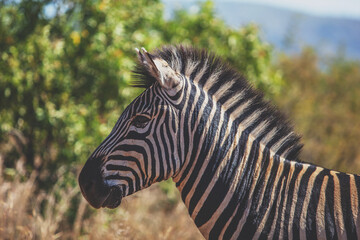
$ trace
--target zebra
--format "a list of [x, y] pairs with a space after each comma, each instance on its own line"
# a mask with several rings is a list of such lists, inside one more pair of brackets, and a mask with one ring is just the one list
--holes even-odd
[[360, 176], [339, 172], [301, 161], [298, 156], [302, 146], [300, 139], [287, 119], [263, 97], [262, 93], [253, 89], [245, 78], [228, 64], [215, 55], [204, 50], [188, 46], [179, 45], [162, 47], [149, 54], [144, 48], [137, 50], [139, 62], [134, 71], [135, 78], [133, 86], [146, 88], [123, 112], [110, 133], [90, 156], [83, 168], [78, 179], [81, 191], [86, 200], [95, 208], [117, 208], [123, 198], [160, 181], [172, 178], [191, 217], [205, 239], [360, 239], [359, 195], [360, 191]]

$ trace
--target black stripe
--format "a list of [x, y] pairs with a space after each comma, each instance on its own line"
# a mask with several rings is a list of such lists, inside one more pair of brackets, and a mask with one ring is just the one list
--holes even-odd
[[[173, 135], [171, 127], [174, 122], [175, 122], [173, 113], [172, 111], [168, 114], [170, 115], [166, 115], [165, 122], [169, 122], [170, 124], [164, 126], [165, 130], [164, 133], [167, 137], [168, 141], [168, 145], [169, 145], [167, 149], [167, 154], [170, 156], [168, 156], [171, 162], [171, 165], [168, 166], [168, 170], [171, 171], [171, 169], [176, 170], [176, 165], [177, 167], [175, 155], [178, 153], [175, 153], [175, 144], [174, 139], [176, 142], [176, 139], [178, 136]], [[166, 144], [165, 138], [164, 141]], [[168, 152], [169, 151], [170, 149], [170, 152]]]
[[[145, 184], [145, 174], [142, 169], [139, 160], [133, 157], [128, 156], [116, 155], [111, 155], [110, 157], [109, 155], [108, 161], [113, 160], [119, 161], [120, 162], [125, 161], [130, 162], [134, 162], [139, 170], [141, 175], [140, 178], [142, 181], [142, 186], [146, 185]], [[116, 167], [120, 165], [111, 164], [107, 164], [109, 165], [106, 165], [107, 170], [120, 170]]]
[[298, 179], [299, 175], [303, 168], [303, 165], [299, 163], [296, 163], [294, 167], [295, 168], [290, 181], [287, 197], [287, 203], [285, 207], [285, 214], [283, 224], [284, 222], [283, 237], [284, 239], [288, 239], [290, 238], [288, 235], [289, 229], [289, 225], [292, 223], [289, 223], [289, 221], [291, 213], [291, 207], [293, 203], [293, 198], [296, 181]]
[[[255, 187], [253, 195], [253, 201], [250, 202], [251, 206], [249, 215], [243, 227], [243, 230], [245, 226], [247, 230], [248, 229], [250, 233], [256, 231], [256, 227], [255, 229], [253, 225], [257, 224], [254, 222], [253, 213], [256, 212], [256, 208], [255, 204], [259, 198], [260, 196], [261, 189], [264, 183], [265, 174], [262, 172], [266, 172], [264, 171], [263, 170], [260, 174], [258, 182]], [[229, 225], [224, 234], [224, 239], [230, 239], [233, 235], [236, 230], [238, 225], [241, 218], [244, 213], [244, 209], [248, 206], [240, 207], [240, 205], [234, 217], [231, 221]], [[261, 169], [267, 169], [269, 163], [270, 155], [269, 151], [268, 149], [264, 149]], [[252, 235], [254, 234], [249, 234]]]
[[[212, 96], [225, 84], [222, 81], [216, 81], [207, 92], [209, 92], [207, 93]], [[218, 75], [218, 79], [231, 79], [238, 80], [233, 78], [234, 76], [234, 74], [230, 72], [221, 72], [219, 76]], [[226, 87], [230, 89], [231, 89], [232, 85], [234, 85], [235, 82], [226, 82], [227, 86]], [[221, 96], [220, 97], [221, 99]]]
[[[236, 172], [242, 158], [241, 156], [248, 136], [244, 134], [242, 138], [244, 142], [243, 144], [240, 143], [234, 150], [232, 154], [231, 159], [221, 173], [217, 182], [213, 189], [210, 193], [208, 198], [199, 212], [194, 222], [199, 226], [200, 226], [209, 220], [209, 219], [224, 199], [227, 193], [226, 189], [228, 190], [229, 187], [224, 187], [221, 185], [230, 186], [236, 175]], [[248, 161], [246, 161], [246, 165], [244, 166], [243, 173], [233, 194], [237, 200], [237, 202], [241, 207], [243, 202], [245, 194], [248, 194], [248, 190], [250, 185], [254, 170], [254, 164], [255, 160], [258, 156], [259, 147], [258, 143], [254, 142], [250, 151]], [[217, 193], [215, 188], [219, 189], [219, 190], [223, 189], [221, 194]], [[213, 199], [216, 196], [220, 199], [213, 203]], [[216, 234], [220, 234], [219, 230]], [[225, 221], [223, 224], [227, 223]], [[247, 201], [247, 197], [245, 200]]]
[[[171, 164], [170, 154], [169, 150], [171, 150], [171, 148], [172, 144], [169, 142], [172, 142], [172, 140], [171, 136], [167, 138], [169, 140], [166, 140], [165, 135], [168, 131], [169, 124], [165, 124], [168, 123], [170, 123], [169, 114], [168, 112], [164, 112], [163, 114], [165, 114], [164, 118], [164, 122], [159, 126], [160, 130], [160, 135], [161, 141], [162, 142], [165, 159], [161, 159], [160, 161], [164, 167], [164, 171], [166, 176], [169, 176], [172, 167]], [[159, 181], [164, 180], [164, 178], [160, 179], [159, 180]], [[161, 156], [159, 153], [159, 157]], [[165, 164], [166, 161], [166, 166]]]
[[329, 178], [326, 190], [326, 195], [325, 214], [325, 227], [326, 235], [327, 239], [338, 239], [335, 221], [334, 212], [334, 183], [333, 176], [329, 174]]
[[284, 223], [284, 219], [282, 217], [283, 210], [284, 210], [286, 206], [284, 206], [285, 200], [287, 200], [287, 194], [286, 190], [289, 179], [289, 177], [291, 166], [290, 162], [286, 161], [284, 163], [284, 169], [283, 173], [284, 185], [281, 193], [280, 194], [281, 199], [280, 202], [279, 206], [277, 210], [277, 220], [274, 231], [274, 235], [273, 239], [275, 239], [279, 238], [281, 223]]
[[[190, 91], [192, 92], [189, 96], [190, 99], [185, 112], [185, 115], [181, 114], [180, 113], [179, 119], [180, 123], [184, 118], [183, 131], [183, 138], [184, 136], [183, 143], [183, 149], [184, 156], [180, 156], [185, 161], [187, 155], [189, 151], [190, 144], [186, 144], [184, 143], [189, 143], [191, 140], [189, 134], [189, 130], [192, 128], [187, 123], [190, 116], [189, 116], [192, 104], [195, 104], [193, 99], [195, 91], [195, 87], [192, 87]], [[192, 166], [192, 164], [188, 164], [182, 174], [179, 180], [176, 184], [178, 187], [187, 176]], [[199, 142], [197, 141], [193, 141], [193, 149], [198, 147]], [[195, 109], [200, 107], [199, 103], [200, 102], [196, 103]], [[181, 193], [182, 195], [183, 197], [183, 193]]]
[[[120, 150], [125, 151], [134, 151], [139, 153], [143, 155], [144, 162], [143, 160], [145, 171], [145, 176], [143, 182], [143, 186], [146, 186], [148, 183], [148, 177], [150, 176], [147, 176], [149, 169], [149, 156], [147, 156], [147, 154], [144, 148], [140, 146], [136, 145], [133, 145], [123, 144], [118, 146], [113, 150], [116, 151]], [[152, 155], [154, 153], [152, 148], [149, 144], [149, 147]], [[117, 156], [119, 156], [118, 154]]]
[[210, 109], [206, 106], [205, 105], [205, 109], [203, 111], [202, 116], [199, 115], [202, 105], [206, 104], [206, 105], [213, 106], [215, 103], [209, 99], [207, 103], [204, 103], [205, 101], [206, 96], [205, 96], [204, 92], [200, 91], [200, 95], [197, 102], [196, 103], [192, 102], [189, 103], [190, 107], [192, 104], [196, 104], [191, 116], [191, 122], [190, 120], [191, 128], [190, 126], [191, 131], [194, 131], [195, 127], [200, 127], [196, 125], [197, 120], [200, 118], [206, 118], [203, 120], [207, 120], [208, 115], [209, 117]]
[[[273, 161], [279, 161], [280, 163], [279, 166], [283, 164], [283, 170], [277, 182], [274, 182], [275, 191], [274, 194], [275, 197], [271, 206], [269, 206], [271, 209], [269, 213], [267, 220], [266, 218], [266, 223], [261, 233], [260, 238], [266, 238], [267, 235], [271, 232], [271, 228], [277, 211], [278, 213], [278, 219], [282, 218], [281, 217], [281, 209], [282, 209], [281, 205], [277, 206], [279, 196], [282, 202], [284, 200], [283, 193], [285, 192], [286, 186], [287, 177], [289, 173], [290, 168], [290, 164], [287, 162], [280, 162], [279, 156], [275, 156]], [[282, 183], [283, 183], [283, 187], [282, 192], [280, 192]], [[280, 226], [280, 221], [276, 221], [279, 223], [279, 228]], [[274, 236], [276, 236], [276, 231], [275, 234]]]
[[310, 165], [306, 170], [304, 174], [301, 177], [301, 179], [297, 196], [297, 200], [295, 208], [294, 216], [292, 226], [293, 234], [293, 238], [296, 239], [300, 237], [300, 222], [302, 211], [307, 211], [307, 209], [303, 209], [303, 205], [304, 201], [305, 198], [308, 193], [306, 192], [310, 177], [314, 172], [317, 168], [314, 166]]
[[228, 109], [226, 109], [226, 113], [229, 115], [234, 112], [238, 108], [242, 105], [249, 101], [253, 101], [254, 100], [255, 94], [246, 90], [244, 90], [244, 94], [245, 96], [243, 98], [236, 100], [235, 99], [236, 103], [232, 105], [233, 106]]
[[[220, 147], [220, 141], [213, 143], [218, 125], [220, 116], [220, 109], [216, 109], [213, 119], [201, 120], [205, 122], [200, 123], [197, 129], [195, 135], [198, 137], [195, 139], [200, 139], [201, 134], [204, 130], [203, 127], [206, 123], [206, 120], [211, 120], [213, 128], [212, 130], [208, 129], [207, 135], [200, 149], [200, 153], [195, 166], [187, 182], [184, 187], [182, 192], [182, 196], [186, 196], [191, 189], [196, 179], [199, 175], [200, 169], [204, 167], [206, 168], [201, 178], [193, 196], [190, 201], [189, 207], [189, 211], [190, 215], [191, 215], [198, 201], [203, 194], [208, 184], [214, 176], [216, 170], [220, 164], [223, 158], [221, 156], [225, 156], [225, 152]], [[210, 149], [213, 144], [215, 144], [214, 155], [209, 156], [209, 162], [207, 166], [203, 166], [203, 162], [208, 154]], [[193, 148], [191, 156], [191, 161], [195, 161], [196, 153], [197, 155], [198, 148]], [[208, 113], [203, 115], [205, 116], [209, 114], [212, 106], [211, 105], [203, 111]], [[219, 158], [217, 155], [219, 152], [221, 155]], [[195, 142], [199, 142], [199, 140], [195, 140]]]
[[339, 173], [337, 174], [339, 181], [341, 196], [341, 203], [342, 211], [344, 222], [346, 233], [348, 235], [346, 235], [348, 239], [356, 239], [357, 237], [356, 232], [356, 228], [352, 214], [351, 204], [350, 183], [350, 176], [347, 174], [343, 173]]
[[[155, 157], [153, 157], [152, 166], [152, 173], [153, 173], [150, 179], [151, 182], [156, 181], [154, 182], [160, 181], [164, 179], [164, 162], [162, 162], [167, 160], [161, 159], [155, 159]], [[160, 127], [158, 122], [156, 122], [156, 126], [154, 128], [154, 132], [152, 133], [154, 137], [153, 136], [154, 143], [152, 144], [156, 146], [152, 146], [157, 149], [158, 157], [160, 158], [162, 154], [161, 155], [162, 151], [160, 145], [161, 145], [159, 139], [157, 135], [157, 131], [158, 127]], [[162, 108], [159, 112], [158, 118], [159, 117], [160, 119], [163, 113], [163, 109]], [[156, 173], [156, 169], [158, 165], [159, 167], [159, 172], [158, 176]]]
[[329, 171], [324, 169], [316, 176], [312, 189], [310, 189], [308, 194], [312, 194], [311, 195], [307, 209], [303, 209], [303, 211], [307, 211], [306, 218], [306, 235], [307, 239], [316, 239], [317, 237], [317, 230], [316, 219], [317, 215], [316, 215], [319, 203], [319, 200], [322, 186], [324, 183], [324, 177], [329, 174]]
[[[265, 216], [267, 210], [270, 204], [270, 201], [273, 188], [276, 187], [275, 179], [280, 163], [277, 159], [273, 159], [273, 163], [272, 167], [270, 171], [270, 175], [267, 182], [263, 183], [266, 184], [263, 199], [263, 201], [259, 209], [259, 211], [257, 215], [253, 215], [250, 217], [254, 217], [253, 222], [249, 221], [250, 219], [247, 220], [240, 234], [240, 237], [244, 239], [248, 239], [252, 238], [258, 228], [258, 227], [262, 220]], [[256, 206], [258, 205], [257, 203]]]
[[[204, 111], [203, 116], [198, 116], [200, 119], [200, 121], [194, 135], [193, 143], [193, 147], [191, 153], [189, 161], [193, 163], [195, 162], [195, 166], [192, 172], [190, 173], [190, 170], [193, 164], [188, 164], [183, 174], [178, 183], [179, 185], [189, 173], [191, 174], [181, 193], [182, 198], [185, 199], [185, 196], [188, 194], [192, 187], [199, 171], [203, 164], [204, 158], [207, 154], [212, 143], [211, 139], [210, 141], [210, 136], [206, 138], [202, 145], [203, 146], [199, 146], [201, 136], [204, 130], [204, 126], [208, 120], [212, 119], [207, 119], [213, 106], [211, 101], [208, 103], [210, 104], [205, 107]], [[200, 153], [199, 158], [195, 160], [196, 155], [199, 149], [200, 147]], [[212, 126], [216, 128], [218, 126]]]
[[117, 175], [112, 175], [105, 178], [107, 180], [122, 180], [126, 181], [129, 188], [129, 194], [127, 195], [130, 195], [136, 191], [134, 191], [134, 187], [133, 180], [129, 177], [123, 176], [116, 174]]

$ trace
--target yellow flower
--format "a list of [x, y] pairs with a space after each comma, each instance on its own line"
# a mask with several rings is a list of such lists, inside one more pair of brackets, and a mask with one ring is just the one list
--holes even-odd
[[103, 11], [106, 7], [106, 5], [107, 5], [105, 1], [102, 1], [99, 5], [99, 10]]
[[78, 32], [74, 31], [70, 34], [70, 36], [71, 38], [74, 44], [74, 45], [78, 45], [80, 43], [81, 39], [80, 34]]

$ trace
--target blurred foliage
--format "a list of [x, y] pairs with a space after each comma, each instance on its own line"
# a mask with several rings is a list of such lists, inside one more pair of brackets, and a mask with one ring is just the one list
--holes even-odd
[[[222, 56], [251, 79], [258, 86], [271, 95], [279, 91], [281, 84], [281, 75], [270, 67], [271, 51], [270, 46], [260, 41], [257, 28], [251, 25], [238, 30], [231, 29], [215, 16], [212, 2], [208, 1], [200, 4], [199, 13], [190, 14], [182, 10], [176, 12], [173, 19], [166, 20], [162, 17], [163, 5], [158, 1], [137, 0], [133, 1], [72, 1], [66, 0], [52, 1], [3, 1], [0, 10], [0, 124], [0, 142], [7, 142], [10, 135], [17, 148], [2, 146], [6, 167], [13, 167], [12, 159], [21, 156], [29, 169], [35, 169], [41, 174], [43, 182], [49, 182], [58, 166], [84, 163], [91, 152], [108, 133], [123, 109], [141, 90], [128, 88], [136, 56], [133, 48], [143, 46], [150, 50], [165, 44], [190, 44], [209, 49]], [[53, 9], [55, 16], [48, 16], [47, 12], [49, 8]]]
[[294, 121], [296, 130], [303, 135], [303, 141], [305, 144], [301, 158], [305, 161], [319, 164], [325, 167], [342, 171], [350, 172], [360, 174], [360, 152], [359, 148], [360, 130], [360, 62], [348, 60], [341, 57], [324, 62], [319, 59], [313, 49], [309, 48], [305, 48], [300, 54], [293, 56], [283, 56], [279, 58], [278, 67], [282, 70], [285, 83], [283, 90], [275, 99], [277, 103]]
[[283, 83], [280, 72], [271, 67], [271, 57], [272, 50], [270, 45], [262, 41], [259, 36], [259, 30], [257, 26], [253, 24], [247, 25], [240, 29], [234, 29], [227, 26], [224, 21], [216, 17], [213, 1], [206, 1], [201, 3], [198, 13], [190, 14], [185, 10], [180, 10], [176, 12], [174, 18], [167, 23], [167, 27], [163, 30], [165, 42], [176, 43], [182, 43], [197, 46], [213, 52], [220, 56], [241, 72], [258, 88], [264, 91], [265, 95], [270, 97], [279, 93]]

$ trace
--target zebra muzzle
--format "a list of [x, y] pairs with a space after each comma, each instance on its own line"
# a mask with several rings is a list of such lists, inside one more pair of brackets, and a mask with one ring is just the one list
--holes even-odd
[[97, 208], [103, 207], [114, 208], [120, 205], [122, 197], [122, 189], [117, 186], [110, 186], [104, 182], [104, 180], [101, 174], [101, 168], [102, 158], [92, 158], [87, 161], [80, 174], [78, 179], [81, 192], [84, 197], [92, 207]]

